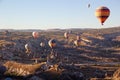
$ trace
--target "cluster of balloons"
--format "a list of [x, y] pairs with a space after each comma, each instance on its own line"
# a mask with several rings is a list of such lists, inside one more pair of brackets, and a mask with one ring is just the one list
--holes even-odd
[[[56, 40], [54, 39], [52, 39], [48, 41], [48, 45], [49, 45], [51, 49], [55, 48], [57, 44], [56, 45]], [[80, 36], [79, 35], [75, 36], [78, 38], [74, 41], [74, 43], [76, 46], [80, 46]], [[29, 53], [31, 48], [31, 46], [28, 42], [27, 44], [25, 44], [26, 53]], [[33, 32], [32, 35], [35, 39], [39, 37], [38, 35], [40, 34], [37, 32]], [[69, 32], [65, 32], [64, 35], [64, 36], [67, 40], [69, 37]], [[40, 44], [41, 47], [44, 47], [45, 45], [44, 41], [43, 43], [42, 41]]]
[[[51, 39], [48, 43], [51, 48], [54, 48], [56, 45], [56, 41], [53, 39]], [[33, 32], [32, 35], [35, 39], [39, 37], [39, 33], [37, 32]], [[45, 45], [45, 43], [41, 42], [40, 45], [42, 47], [46, 46]], [[67, 34], [66, 32], [65, 37], [68, 38], [68, 33]]]
[[[51, 49], [52, 47], [52, 49], [56, 47], [56, 40], [54, 39], [52, 39], [48, 41], [48, 45], [49, 45]], [[28, 44], [25, 44], [26, 53], [28, 53], [28, 56], [31, 52], [32, 47], [30, 43], [26, 43]], [[32, 35], [34, 39], [37, 39], [39, 37], [39, 33], [37, 32], [32, 32]], [[45, 43], [43, 42], [42, 41], [39, 45], [42, 47], [45, 47]]]
[[[80, 35], [78, 33], [76, 36], [76, 40], [74, 42], [75, 46], [78, 46], [76, 47], [80, 46], [81, 41], [80, 40]], [[65, 32], [64, 35], [65, 39], [68, 39], [70, 34], [69, 32]]]

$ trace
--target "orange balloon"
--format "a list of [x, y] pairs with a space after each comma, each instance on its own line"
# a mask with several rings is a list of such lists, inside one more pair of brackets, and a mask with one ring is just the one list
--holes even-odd
[[38, 38], [38, 34], [40, 33], [37, 32], [33, 32], [32, 35], [34, 38]]
[[102, 7], [98, 7], [95, 12], [95, 16], [97, 17], [101, 24], [102, 26], [103, 24], [109, 16], [110, 15], [110, 11], [107, 7], [101, 6]]
[[56, 45], [56, 41], [54, 39], [50, 39], [52, 40], [49, 40], [48, 45], [52, 48], [54, 48]]

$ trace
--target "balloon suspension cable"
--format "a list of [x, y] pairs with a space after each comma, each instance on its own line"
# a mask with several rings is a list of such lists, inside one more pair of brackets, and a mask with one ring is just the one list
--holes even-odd
[[[102, 27], [100, 27], [98, 31], [99, 31], [100, 34], [100, 29], [102, 29]], [[101, 23], [102, 26], [105, 24]]]
[[101, 23], [102, 26], [105, 24]]

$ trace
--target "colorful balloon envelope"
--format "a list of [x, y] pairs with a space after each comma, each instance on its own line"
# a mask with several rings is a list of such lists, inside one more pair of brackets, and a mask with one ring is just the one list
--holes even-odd
[[32, 35], [34, 38], [38, 38], [39, 33], [37, 32], [33, 32]]
[[100, 22], [102, 26], [103, 24], [109, 16], [110, 15], [110, 11], [107, 7], [101, 6], [102, 7], [98, 7], [96, 10], [95, 15], [98, 19]]
[[56, 47], [56, 41], [54, 39], [50, 39], [52, 40], [49, 40], [48, 45], [52, 48]]

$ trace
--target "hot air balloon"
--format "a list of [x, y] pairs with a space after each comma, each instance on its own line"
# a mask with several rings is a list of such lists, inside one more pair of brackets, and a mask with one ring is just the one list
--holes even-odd
[[41, 42], [40, 45], [41, 47], [45, 47], [45, 43], [43, 42]]
[[50, 39], [48, 43], [51, 48], [54, 48], [56, 45], [56, 41], [53, 39], [51, 39], [51, 41]]
[[80, 40], [75, 40], [74, 42], [75, 46], [79, 47], [80, 45]]
[[107, 7], [101, 6], [102, 7], [98, 7], [96, 10], [95, 15], [98, 19], [100, 22], [102, 26], [103, 24], [109, 16], [110, 15], [110, 11]]
[[38, 38], [39, 33], [37, 32], [33, 32], [32, 35], [34, 38]]
[[67, 40], [69, 36], [69, 34], [70, 33], [66, 32], [65, 31], [64, 36]]
[[90, 8], [90, 4], [88, 4], [87, 7]]
[[80, 36], [78, 35], [76, 36], [77, 40], [80, 40]]
[[26, 52], [27, 54], [31, 53], [31, 45], [32, 44], [28, 43], [26, 44], [25, 45]]

